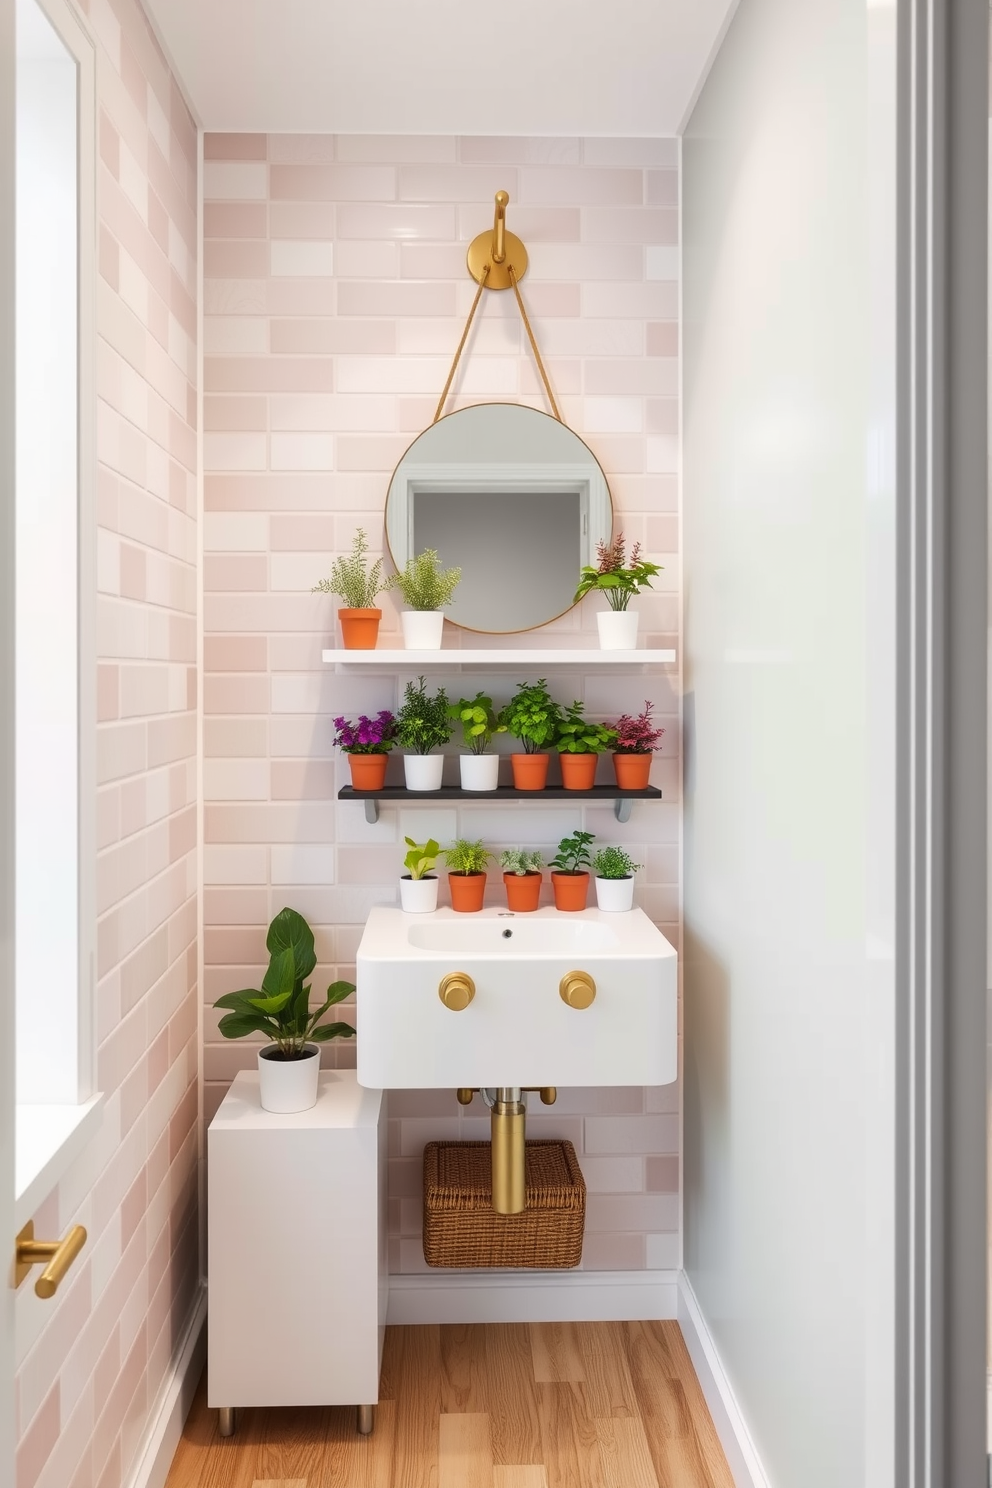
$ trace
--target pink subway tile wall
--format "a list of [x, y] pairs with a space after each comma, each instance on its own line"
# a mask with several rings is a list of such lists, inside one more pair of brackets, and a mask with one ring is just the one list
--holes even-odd
[[98, 455], [98, 847], [97, 1084], [107, 1097], [102, 1129], [35, 1217], [36, 1234], [61, 1234], [78, 1221], [88, 1229], [88, 1243], [55, 1300], [42, 1303], [27, 1284], [17, 1292], [19, 1446], [16, 1488], [115, 1488], [131, 1479], [138, 1453], [198, 1293], [197, 1190], [198, 1126], [196, 775], [196, 548], [197, 212], [195, 127], [137, 0], [80, 0], [81, 16], [96, 44], [99, 123], [97, 335]]
[[[509, 226], [527, 242], [531, 267], [521, 289], [564, 417], [599, 457], [610, 480], [619, 526], [665, 568], [654, 592], [641, 599], [642, 633], [650, 644], [678, 645], [678, 178], [675, 140], [632, 141], [208, 135], [205, 140], [204, 901], [206, 1110], [212, 1114], [234, 1072], [254, 1062], [254, 1047], [221, 1040], [211, 1002], [224, 991], [259, 984], [267, 920], [287, 903], [306, 915], [315, 929], [320, 960], [314, 986], [354, 974], [355, 951], [369, 908], [396, 902], [404, 835], [483, 838], [492, 850], [524, 842], [552, 854], [560, 837], [582, 824], [602, 841], [626, 843], [639, 863], [637, 902], [679, 943], [679, 703], [675, 671], [541, 669], [564, 702], [578, 696], [601, 719], [653, 702], [667, 734], [652, 773], [665, 798], [618, 825], [609, 807], [440, 803], [437, 807], [386, 810], [372, 827], [359, 807], [335, 800], [349, 773], [332, 746], [333, 716], [396, 706], [408, 675], [339, 675], [321, 664], [321, 648], [334, 643], [335, 601], [309, 592], [361, 525], [381, 549], [384, 502], [393, 467], [411, 441], [431, 420], [476, 289], [463, 266], [467, 242], [492, 223], [494, 191], [510, 191]], [[562, 1091], [555, 1108], [531, 1107], [530, 1134], [567, 1136], [575, 1143], [589, 1188], [585, 1268], [633, 1271], [679, 1264], [679, 1106], [676, 1087]], [[425, 1140], [487, 1134], [482, 1103], [461, 1111], [452, 1091], [394, 1093], [389, 1101], [391, 1270], [421, 1271], [420, 1162]], [[547, 406], [512, 294], [487, 294], [455, 382], [449, 409], [494, 398]], [[519, 645], [596, 643], [593, 609], [588, 603]], [[450, 683], [486, 687], [501, 702], [523, 678], [519, 668]], [[397, 608], [384, 594], [384, 643], [400, 644]], [[355, 1044], [328, 1045], [325, 1063], [354, 1064]], [[401, 779], [401, 761], [393, 757], [389, 779]]]

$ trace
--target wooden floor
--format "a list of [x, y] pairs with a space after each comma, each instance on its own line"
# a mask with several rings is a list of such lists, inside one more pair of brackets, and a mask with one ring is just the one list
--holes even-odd
[[258, 1409], [240, 1413], [236, 1435], [223, 1441], [217, 1434], [217, 1411], [208, 1411], [202, 1380], [165, 1488], [734, 1488], [676, 1322], [424, 1326], [388, 1328], [374, 1434], [366, 1439], [356, 1434], [354, 1408]]

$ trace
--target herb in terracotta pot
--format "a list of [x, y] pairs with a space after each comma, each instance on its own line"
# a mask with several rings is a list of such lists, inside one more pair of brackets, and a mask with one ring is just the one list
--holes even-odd
[[358, 528], [353, 542], [351, 554], [334, 560], [329, 577], [320, 580], [311, 591], [336, 595], [345, 601], [338, 613], [345, 649], [375, 649], [381, 612], [375, 605], [375, 598], [387, 587], [382, 575], [383, 565], [381, 557], [371, 567], [367, 561], [369, 544], [364, 529]]
[[492, 856], [485, 848], [481, 839], [475, 842], [457, 838], [450, 848], [445, 851], [444, 856], [449, 875], [449, 885], [453, 909], [462, 912], [474, 912], [482, 909], [487, 876], [485, 867]]
[[401, 908], [406, 912], [431, 912], [437, 908], [438, 879], [430, 873], [435, 866], [441, 850], [438, 842], [430, 838], [422, 845], [407, 836], [405, 841], [409, 849], [404, 859], [404, 865], [409, 872], [400, 879]]
[[374, 719], [361, 714], [356, 724], [340, 716], [334, 719], [335, 732], [334, 743], [348, 756], [353, 789], [380, 790], [384, 787], [388, 753], [397, 742], [397, 722], [390, 710], [380, 710]]
[[520, 684], [517, 692], [506, 705], [500, 715], [500, 722], [510, 734], [519, 739], [523, 746], [523, 753], [511, 755], [515, 789], [523, 790], [539, 790], [544, 788], [547, 779], [548, 757], [543, 747], [553, 745], [562, 717], [561, 707], [548, 693], [545, 679], [539, 679], [535, 684]]
[[508, 909], [514, 912], [532, 912], [538, 908], [543, 877], [544, 862], [541, 851], [534, 849], [509, 848], [500, 855], [500, 864], [503, 870], [503, 880], [507, 895]]
[[463, 790], [482, 791], [496, 790], [498, 783], [498, 756], [490, 750], [493, 733], [505, 732], [505, 727], [496, 716], [492, 699], [480, 692], [472, 699], [462, 699], [450, 706], [452, 721], [461, 725], [464, 744], [469, 753], [460, 758], [461, 786]]
[[386, 581], [386, 589], [398, 588], [408, 609], [401, 614], [405, 644], [408, 649], [439, 649], [441, 644], [444, 608], [451, 604], [454, 591], [461, 579], [461, 568], [443, 569], [436, 549], [429, 549], [408, 559], [405, 567]]
[[645, 708], [641, 714], [634, 716], [623, 714], [610, 726], [616, 733], [613, 759], [617, 785], [623, 789], [642, 789], [648, 787], [652, 752], [660, 749], [660, 740], [666, 730], [654, 727], [652, 717], [653, 703], [645, 699]]
[[613, 729], [585, 718], [581, 701], [576, 700], [567, 709], [557, 729], [555, 746], [559, 753], [563, 787], [575, 790], [590, 790], [595, 781], [597, 756], [612, 746], [616, 737]]
[[594, 834], [579, 830], [571, 836], [560, 840], [557, 853], [551, 862], [551, 876], [555, 899], [555, 905], [558, 910], [583, 910], [586, 906], [590, 873], [590, 846], [594, 839]]
[[634, 874], [641, 865], [635, 863], [624, 849], [614, 845], [610, 845], [601, 849], [595, 854], [592, 865], [596, 886], [598, 908], [605, 911], [629, 911], [633, 905]]
[[431, 791], [440, 789], [443, 767], [443, 757], [431, 753], [450, 739], [452, 731], [448, 700], [443, 687], [432, 695], [427, 692], [424, 676], [420, 675], [416, 683], [407, 682], [403, 702], [397, 714], [397, 737], [402, 748], [408, 752], [404, 760], [406, 787], [411, 790]]

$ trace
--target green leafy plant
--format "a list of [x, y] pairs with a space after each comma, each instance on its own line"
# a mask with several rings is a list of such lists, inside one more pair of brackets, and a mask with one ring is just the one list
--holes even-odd
[[407, 682], [403, 703], [396, 717], [398, 738], [401, 746], [415, 754], [424, 755], [448, 741], [452, 731], [448, 699], [442, 687], [432, 696], [428, 695], [424, 678], [421, 674], [416, 684]]
[[530, 873], [542, 871], [545, 866], [541, 852], [537, 850], [512, 848], [504, 850], [501, 854], [499, 861], [504, 872], [520, 876]]
[[594, 834], [580, 830], [570, 837], [565, 837], [559, 842], [557, 855], [552, 859], [550, 866], [558, 872], [573, 875], [589, 871], [590, 863], [589, 845], [594, 841]]
[[409, 870], [410, 876], [415, 881], [426, 877], [435, 866], [441, 850], [438, 842], [430, 838], [423, 844], [419, 844], [409, 837], [405, 837], [405, 841], [410, 850], [404, 858], [404, 866]]
[[634, 863], [626, 851], [614, 845], [610, 845], [598, 850], [593, 859], [593, 871], [597, 877], [612, 880], [631, 878], [641, 865]]
[[321, 592], [339, 596], [349, 608], [374, 608], [376, 596], [387, 587], [382, 576], [383, 563], [381, 557], [369, 568], [366, 559], [370, 549], [364, 529], [358, 528], [353, 542], [351, 555], [334, 559], [329, 577], [320, 580], [311, 592]]
[[323, 1042], [339, 1037], [354, 1037], [355, 1029], [345, 1022], [319, 1023], [329, 1008], [352, 995], [356, 989], [351, 982], [337, 981], [328, 987], [326, 999], [316, 1011], [309, 1010], [310, 988], [305, 982], [317, 965], [313, 934], [305, 919], [293, 909], [284, 908], [272, 920], [265, 940], [270, 960], [260, 989], [248, 989], [225, 994], [215, 1002], [214, 1008], [230, 1010], [219, 1021], [219, 1030], [224, 1037], [234, 1039], [260, 1032], [277, 1045], [283, 1059], [301, 1058], [307, 1042]]
[[553, 743], [563, 716], [561, 707], [548, 693], [545, 679], [539, 679], [535, 684], [519, 684], [518, 690], [501, 712], [499, 721], [512, 735], [521, 741], [525, 753], [534, 753]]
[[408, 559], [404, 569], [389, 577], [384, 586], [388, 589], [398, 588], [406, 604], [415, 611], [431, 611], [441, 609], [450, 604], [455, 589], [460, 581], [462, 570], [458, 567], [447, 569], [441, 567], [437, 550], [428, 549], [421, 553]]
[[486, 872], [486, 864], [491, 860], [491, 855], [485, 848], [481, 839], [475, 842], [464, 839], [456, 839], [450, 848], [443, 853], [449, 872], [461, 874], [477, 874]]
[[471, 700], [462, 699], [450, 706], [451, 717], [456, 722], [461, 722], [465, 747], [474, 755], [487, 754], [493, 733], [506, 731], [506, 726], [500, 721], [495, 712], [492, 699], [480, 692]]
[[626, 610], [631, 598], [639, 593], [642, 588], [651, 588], [650, 579], [662, 571], [659, 566], [640, 558], [640, 543], [634, 543], [628, 563], [625, 556], [625, 536], [621, 531], [611, 543], [600, 541], [597, 545], [598, 566], [583, 566], [580, 572], [580, 580], [573, 602], [577, 602], [593, 590], [604, 591], [610, 607], [617, 612]]
[[567, 709], [556, 731], [555, 746], [559, 753], [584, 754], [599, 754], [611, 748], [616, 740], [616, 733], [613, 729], [588, 719], [584, 715], [581, 702], [576, 700]]

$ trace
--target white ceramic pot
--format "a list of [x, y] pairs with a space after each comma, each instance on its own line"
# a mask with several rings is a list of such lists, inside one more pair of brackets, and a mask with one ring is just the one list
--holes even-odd
[[441, 649], [444, 614], [442, 610], [428, 611], [407, 610], [400, 613], [405, 647], [411, 650], [437, 650]]
[[607, 650], [628, 650], [637, 649], [638, 613], [632, 610], [616, 611], [608, 609], [596, 614], [599, 631], [600, 649]]
[[408, 913], [430, 913], [437, 909], [439, 879], [430, 875], [416, 880], [405, 874], [400, 880], [400, 898], [402, 911]]
[[444, 758], [441, 754], [421, 755], [405, 754], [404, 759], [404, 767], [405, 785], [408, 790], [423, 791], [435, 791], [441, 788]]
[[633, 907], [634, 876], [617, 879], [607, 879], [596, 876], [595, 881], [598, 908], [603, 911], [616, 912], [630, 911]]
[[283, 1060], [270, 1057], [278, 1048], [273, 1043], [258, 1051], [259, 1086], [260, 1104], [264, 1110], [281, 1114], [290, 1114], [308, 1110], [316, 1104], [320, 1066], [320, 1050], [318, 1045], [309, 1043], [304, 1046], [303, 1057], [293, 1060]]
[[466, 791], [496, 791], [498, 784], [499, 756], [493, 753], [477, 755], [469, 754], [460, 756], [460, 774], [461, 788]]

